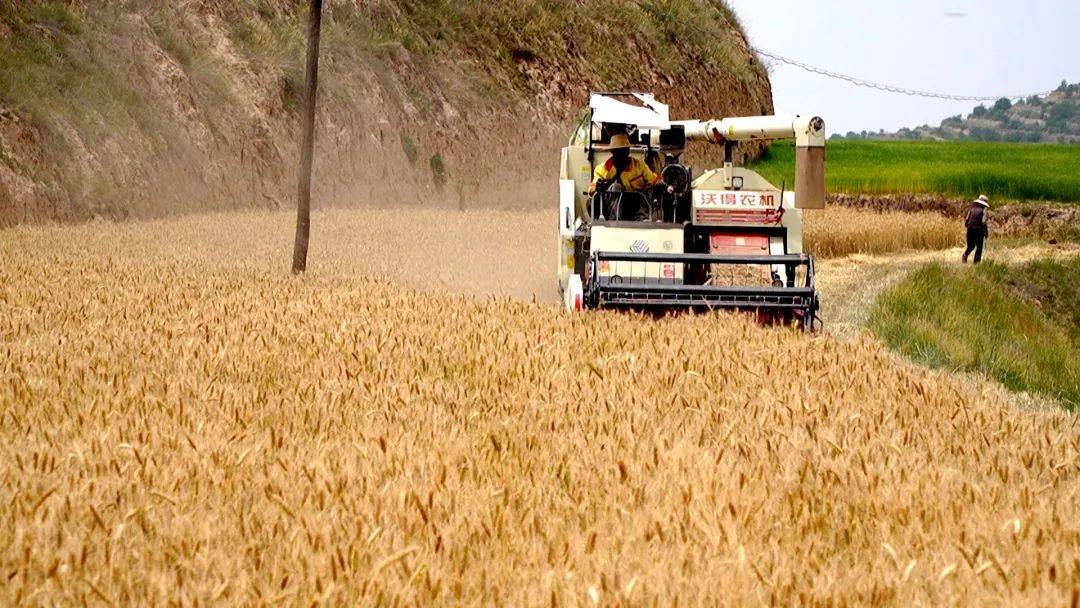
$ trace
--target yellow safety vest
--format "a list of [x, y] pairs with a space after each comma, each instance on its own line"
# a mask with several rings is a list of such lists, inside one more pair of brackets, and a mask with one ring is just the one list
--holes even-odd
[[[631, 156], [629, 167], [623, 170], [620, 176], [620, 181], [626, 191], [634, 192], [641, 191], [656, 184], [660, 179], [648, 166], [643, 160]], [[604, 181], [613, 179], [617, 172], [613, 159], [610, 158], [595, 168], [592, 183], [590, 187], [590, 192], [595, 191], [597, 181]]]

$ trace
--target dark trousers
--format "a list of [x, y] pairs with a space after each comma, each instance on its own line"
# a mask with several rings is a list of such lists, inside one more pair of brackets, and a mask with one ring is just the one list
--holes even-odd
[[640, 195], [632, 193], [622, 196], [612, 192], [623, 192], [619, 190], [615, 191], [609, 190], [605, 198], [605, 214], [608, 220], [635, 221], [646, 221], [650, 219], [648, 206]]
[[985, 239], [985, 231], [981, 228], [969, 228], [967, 231], [967, 246], [962, 257], [962, 261], [966, 263], [969, 256], [973, 250], [975, 253], [973, 261], [977, 264], [981, 261]]

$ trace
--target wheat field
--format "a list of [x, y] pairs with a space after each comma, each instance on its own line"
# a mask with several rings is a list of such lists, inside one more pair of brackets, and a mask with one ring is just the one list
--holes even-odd
[[964, 231], [961, 219], [951, 219], [935, 212], [875, 212], [834, 206], [826, 209], [804, 212], [804, 250], [820, 258], [831, 258], [857, 254], [879, 254], [912, 250], [933, 250], [946, 249], [963, 244]]
[[[1065, 412], [1020, 412], [996, 395], [975, 392], [947, 375], [902, 364], [875, 343], [757, 327], [737, 316], [705, 315], [657, 319], [609, 313], [572, 316], [541, 300], [555, 256], [549, 230], [520, 230], [528, 219], [499, 213], [431, 214], [424, 227], [392, 214], [317, 213], [309, 276], [288, 276], [290, 217], [286, 214], [236, 213], [154, 222], [12, 229], [0, 235], [0, 604], [107, 604], [625, 605], [1075, 605], [1080, 591], [1080, 428]], [[472, 297], [443, 293], [453, 281], [466, 281]], [[477, 246], [477, 222], [492, 236]]]

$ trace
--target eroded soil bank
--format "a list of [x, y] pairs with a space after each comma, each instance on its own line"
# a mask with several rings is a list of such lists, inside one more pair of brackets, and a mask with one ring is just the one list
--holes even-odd
[[[1061, 240], [1080, 241], [1080, 206], [1036, 202], [1010, 203], [999, 206], [995, 205], [989, 213], [991, 234], [999, 236], [1030, 236], [1055, 241]], [[829, 196], [829, 203], [853, 208], [877, 211], [896, 211], [913, 212], [930, 211], [961, 220], [971, 202], [965, 200], [925, 194], [879, 195], [834, 193]]]

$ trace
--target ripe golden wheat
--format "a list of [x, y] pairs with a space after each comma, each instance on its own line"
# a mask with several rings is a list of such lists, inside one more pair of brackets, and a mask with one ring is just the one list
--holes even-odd
[[[664, 605], [953, 605], [1063, 605], [1080, 586], [1080, 428], [1067, 413], [1024, 412], [937, 374], [899, 363], [875, 344], [757, 327], [739, 317], [708, 315], [656, 319], [606, 313], [571, 316], [550, 305], [428, 294], [356, 276], [371, 261], [355, 256], [373, 245], [349, 239], [365, 222], [337, 211], [318, 215], [312, 273], [300, 279], [287, 276], [289, 216], [250, 213], [120, 225], [15, 229], [0, 235], [0, 604], [333, 604]], [[395, 256], [384, 236], [385, 270], [415, 267]], [[457, 220], [432, 214], [444, 230]]]
[[919, 212], [915, 213], [866, 211], [840, 207], [831, 207], [824, 210], [808, 211], [803, 215], [805, 224], [804, 247], [806, 251], [822, 258], [838, 257], [854, 254], [878, 254], [917, 249], [945, 249], [961, 245], [964, 231], [961, 220], [953, 220], [933, 212]]

